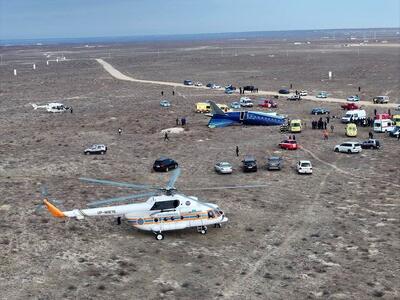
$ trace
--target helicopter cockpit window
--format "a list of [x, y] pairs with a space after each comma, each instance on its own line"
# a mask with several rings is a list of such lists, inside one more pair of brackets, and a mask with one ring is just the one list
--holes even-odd
[[170, 200], [168, 201], [161, 201], [155, 202], [151, 210], [163, 210], [174, 209], [180, 205], [180, 201], [178, 200]]

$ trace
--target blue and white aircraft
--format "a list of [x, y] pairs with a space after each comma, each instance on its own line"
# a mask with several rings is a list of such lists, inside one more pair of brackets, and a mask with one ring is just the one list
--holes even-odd
[[213, 101], [209, 101], [212, 112], [211, 118], [208, 124], [208, 127], [213, 128], [225, 127], [230, 125], [237, 124], [250, 125], [273, 126], [281, 125], [285, 123], [285, 117], [278, 115], [275, 113], [269, 113], [254, 111], [243, 111], [225, 112], [220, 109]]

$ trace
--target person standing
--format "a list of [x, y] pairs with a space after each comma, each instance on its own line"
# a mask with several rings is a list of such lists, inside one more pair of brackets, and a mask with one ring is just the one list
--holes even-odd
[[178, 127], [179, 123], [179, 118], [177, 116], [176, 120], [176, 124]]
[[71, 115], [73, 113], [73, 109], [71, 105], [70, 110]]
[[122, 133], [122, 128], [118, 128], [118, 134], [121, 135]]
[[295, 142], [296, 138], [295, 135], [293, 134], [292, 138]]
[[369, 139], [373, 139], [373, 134], [370, 130], [369, 133]]
[[164, 95], [164, 91], [161, 91], [161, 96], [163, 96]]
[[236, 151], [236, 155], [238, 158], [239, 154], [239, 148], [237, 145], [235, 151]]
[[334, 125], [332, 124], [330, 127], [331, 129], [332, 134], [334, 131]]
[[173, 97], [175, 95], [175, 91], [173, 89], [172, 93]]
[[329, 124], [330, 120], [330, 116], [327, 116], [326, 119], [327, 124]]
[[164, 139], [164, 141], [169, 141], [168, 132], [165, 132]]
[[323, 132], [323, 136], [324, 140], [328, 140], [328, 131], [325, 129]]

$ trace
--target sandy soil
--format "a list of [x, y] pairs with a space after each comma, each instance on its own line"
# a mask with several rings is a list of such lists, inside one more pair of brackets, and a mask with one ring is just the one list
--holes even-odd
[[[335, 117], [343, 114], [338, 103], [290, 102], [280, 97], [277, 112], [304, 120], [308, 126], [296, 137], [302, 148], [297, 151], [281, 151], [276, 145], [286, 136], [276, 127], [229, 127], [221, 129], [207, 129], [207, 116], [194, 113], [194, 103], [208, 99], [227, 104], [239, 97], [205, 89], [190, 89], [176, 85], [173, 97], [172, 87], [114, 79], [95, 59], [100, 57], [127, 76], [139, 79], [178, 83], [186, 79], [220, 83], [253, 84], [266, 91], [274, 91], [293, 82], [295, 88], [312, 91], [327, 90], [336, 98], [343, 99], [361, 85], [366, 101], [374, 95], [388, 93], [392, 99], [399, 99], [398, 47], [367, 47], [360, 49], [360, 54], [336, 44], [314, 44], [298, 48], [284, 43], [276, 44], [258, 40], [242, 42], [211, 42], [120, 45], [92, 47], [40, 47], [3, 49], [3, 63], [0, 67], [0, 123], [1, 127], [0, 176], [2, 197], [0, 201], [0, 299], [108, 299], [116, 296], [120, 299], [370, 299], [374, 298], [395, 299], [400, 297], [399, 271], [400, 233], [399, 209], [400, 143], [384, 134], [375, 134], [384, 145], [380, 151], [365, 150], [359, 156], [333, 153], [334, 145], [346, 140], [343, 125], [335, 118], [330, 121], [335, 128], [328, 141], [322, 140], [322, 132], [310, 129], [312, 107], [325, 106]], [[167, 182], [168, 176], [150, 171], [153, 161], [163, 154], [179, 161], [183, 172], [176, 185], [183, 192], [217, 204], [227, 212], [230, 222], [220, 229], [210, 229], [205, 237], [189, 230], [168, 233], [165, 240], [158, 243], [151, 234], [137, 231], [125, 223], [118, 227], [113, 219], [56, 220], [43, 210], [34, 211], [41, 202], [40, 187], [46, 184], [51, 198], [61, 200], [66, 208], [84, 207], [89, 201], [128, 193], [120, 188], [92, 186], [79, 182], [81, 176], [152, 184]], [[57, 100], [74, 107], [74, 114], [49, 114], [32, 108], [29, 103], [44, 103]], [[161, 130], [175, 127], [175, 118], [184, 116], [188, 119], [188, 128], [183, 133], [170, 134], [170, 142], [164, 142]], [[253, 174], [241, 173], [241, 156], [252, 153], [258, 160], [260, 170]], [[286, 164], [281, 172], [265, 171], [265, 156], [282, 155]], [[299, 159], [310, 159], [315, 167], [313, 176], [298, 176], [293, 168]], [[82, 150], [92, 143], [106, 143], [110, 150], [103, 156], [84, 156]], [[207, 191], [189, 189], [248, 184], [268, 184], [265, 188]], [[221, 176], [214, 173], [213, 164], [220, 160], [230, 161], [235, 167], [233, 175]], [[62, 54], [71, 60], [46, 65], [44, 53], [50, 53], [51, 59]], [[337, 78], [332, 81], [320, 81], [334, 65]], [[172, 106], [166, 109], [159, 106], [162, 89]], [[358, 140], [366, 139], [371, 128], [359, 128]], [[240, 157], [235, 157], [235, 145], [240, 147]], [[37, 71], [32, 71], [31, 62], [37, 62]], [[16, 66], [19, 70], [16, 78], [11, 74]], [[123, 128], [123, 135], [117, 136], [118, 127]], [[370, 115], [375, 107], [365, 106]], [[387, 111], [386, 107], [378, 106], [378, 112]]]

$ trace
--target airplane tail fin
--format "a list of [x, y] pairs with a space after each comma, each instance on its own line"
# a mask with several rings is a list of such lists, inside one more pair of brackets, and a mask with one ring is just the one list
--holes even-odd
[[216, 102], [210, 101], [209, 101], [211, 109], [212, 116], [213, 115], [225, 115], [227, 114], [214, 103]]
[[49, 199], [44, 199], [44, 204], [48, 210], [54, 217], [61, 218], [66, 217], [66, 215], [59, 209], [54, 205], [47, 200]]

